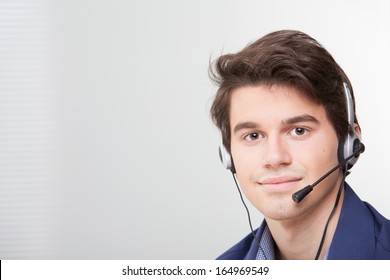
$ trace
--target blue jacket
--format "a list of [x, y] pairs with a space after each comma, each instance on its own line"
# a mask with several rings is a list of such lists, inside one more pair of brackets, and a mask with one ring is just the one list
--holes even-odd
[[[353, 190], [347, 184], [345, 192], [344, 201], [336, 230], [329, 250], [327, 259], [332, 260], [370, 260], [375, 259], [390, 260], [390, 221], [385, 218], [369, 204], [360, 200]], [[224, 253], [218, 259], [232, 260], [249, 259], [256, 259], [256, 255], [258, 250], [258, 244], [254, 239], [251, 233], [248, 236]], [[262, 225], [255, 233], [259, 239], [265, 227], [265, 221]]]

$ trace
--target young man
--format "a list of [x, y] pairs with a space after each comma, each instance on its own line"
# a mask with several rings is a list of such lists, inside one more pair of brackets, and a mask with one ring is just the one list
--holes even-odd
[[220, 56], [210, 68], [210, 75], [219, 87], [211, 109], [212, 119], [222, 133], [221, 157], [226, 167], [231, 170], [249, 201], [264, 215], [265, 219], [260, 227], [219, 257], [219, 259], [390, 259], [390, 221], [381, 216], [370, 204], [361, 201], [344, 180], [360, 153], [364, 151], [364, 146], [360, 141], [360, 127], [356, 119], [353, 93], [349, 79], [327, 51], [315, 40], [302, 32], [285, 30], [271, 33], [246, 47], [241, 52]]

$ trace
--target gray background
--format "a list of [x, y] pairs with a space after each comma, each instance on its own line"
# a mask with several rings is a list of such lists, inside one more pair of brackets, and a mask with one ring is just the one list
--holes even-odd
[[[70, 0], [66, 1], [0, 0], [0, 259], [53, 258], [64, 259], [213, 259], [249, 232], [246, 214], [230, 174], [222, 168], [217, 155], [219, 136], [210, 119], [208, 112], [216, 88], [208, 81], [208, 62], [223, 53], [238, 51], [247, 44], [272, 31], [280, 29], [298, 29], [311, 35], [326, 47], [346, 72], [353, 84], [357, 103], [357, 113], [362, 129], [366, 149], [348, 180], [362, 199], [370, 202], [385, 216], [390, 217], [390, 186], [387, 178], [390, 134], [387, 121], [390, 104], [390, 34], [390, 3], [385, 0], [368, 1], [252, 0], [180, 1]], [[262, 218], [251, 206], [253, 224], [257, 227]]]

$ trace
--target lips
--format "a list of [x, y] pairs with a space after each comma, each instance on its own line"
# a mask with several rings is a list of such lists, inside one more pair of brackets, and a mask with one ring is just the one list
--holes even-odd
[[301, 180], [301, 178], [290, 176], [282, 176], [278, 177], [274, 177], [265, 179], [260, 181], [260, 185], [279, 185], [284, 184], [293, 183], [297, 182]]

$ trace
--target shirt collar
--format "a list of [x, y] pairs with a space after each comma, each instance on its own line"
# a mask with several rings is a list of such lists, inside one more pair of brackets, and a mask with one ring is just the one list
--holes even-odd
[[[256, 233], [256, 239], [253, 240], [251, 247], [246, 256], [245, 259], [268, 260], [275, 260], [275, 250], [274, 241], [268, 226], [267, 225], [265, 219]], [[330, 246], [327, 252], [325, 255], [324, 260], [327, 260], [328, 258]]]
[[267, 227], [266, 223], [263, 231], [261, 235], [260, 244], [256, 257], [256, 260], [274, 260], [275, 258], [274, 241], [268, 226]]

